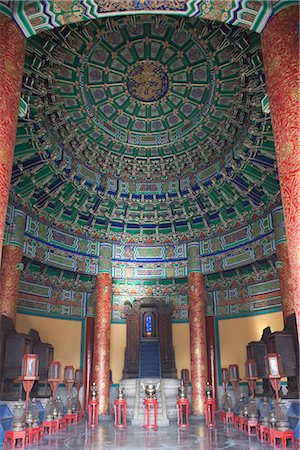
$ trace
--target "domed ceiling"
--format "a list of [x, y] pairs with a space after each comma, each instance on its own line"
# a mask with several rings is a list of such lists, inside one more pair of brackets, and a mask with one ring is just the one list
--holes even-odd
[[122, 17], [68, 26], [28, 39], [23, 86], [23, 97], [29, 104], [28, 116], [19, 121], [12, 181], [12, 199], [43, 220], [70, 231], [109, 240], [149, 242], [198, 238], [220, 233], [264, 214], [279, 201], [279, 189], [270, 117], [262, 112], [261, 101], [266, 93], [259, 35], [223, 24], [161, 16], [143, 15], [135, 17]]

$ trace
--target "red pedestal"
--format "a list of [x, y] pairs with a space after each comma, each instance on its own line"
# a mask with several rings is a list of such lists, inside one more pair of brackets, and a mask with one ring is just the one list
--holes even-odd
[[65, 417], [58, 419], [58, 430], [61, 431], [66, 431], [67, 422], [66, 421]]
[[58, 424], [56, 420], [52, 420], [54, 421], [43, 421], [41, 427], [42, 425], [42, 430], [43, 434], [54, 434], [58, 432]]
[[245, 427], [244, 432], [250, 436], [256, 436], [256, 431], [258, 424], [258, 420], [250, 420], [248, 419], [245, 424]]
[[28, 432], [29, 440], [29, 444], [38, 444], [39, 442], [42, 438], [43, 433], [42, 428], [41, 426], [37, 426], [39, 427], [29, 428], [26, 431]]
[[262, 425], [258, 422], [256, 429], [256, 434], [257, 440], [258, 438], [261, 442], [263, 440], [262, 433], [263, 429], [263, 425]]
[[262, 441], [265, 443], [270, 443], [271, 441], [271, 435], [272, 429], [269, 427], [263, 426], [261, 430]]
[[97, 425], [98, 425], [98, 417], [99, 403], [97, 399], [91, 399], [89, 400], [88, 411], [88, 426], [93, 428], [94, 427]]
[[206, 425], [210, 427], [215, 426], [216, 423], [215, 418], [215, 399], [213, 398], [206, 398], [205, 403], [205, 409]]
[[29, 440], [29, 435], [27, 430], [18, 431], [14, 431], [10, 430], [6, 431], [4, 444], [4, 448], [12, 448], [10, 449], [17, 448], [24, 448], [28, 446]]
[[177, 412], [177, 426], [180, 428], [188, 428], [189, 426], [189, 402], [187, 398], [182, 399], [178, 397], [176, 406]]
[[234, 428], [238, 429], [239, 431], [241, 428], [241, 423], [242, 417], [238, 415], [235, 415], [234, 418]]
[[229, 424], [233, 424], [234, 422], [234, 413], [232, 412], [225, 411], [224, 419], [224, 423], [227, 425]]
[[126, 426], [126, 419], [127, 403], [125, 399], [116, 399], [114, 403], [114, 423], [116, 428], [121, 429], [125, 428]]
[[152, 398], [154, 399], [144, 399], [143, 405], [144, 409], [144, 427], [148, 429], [157, 429], [157, 417], [158, 403], [157, 399]]
[[77, 418], [78, 418], [76, 413], [71, 413], [73, 414], [65, 414], [64, 418], [65, 416], [67, 426], [76, 425], [77, 423]]
[[244, 432], [244, 433], [246, 432], [248, 419], [245, 417], [241, 417], [240, 424], [240, 431]]
[[273, 429], [271, 433], [270, 445], [271, 445], [275, 448], [287, 448], [287, 441], [290, 441], [292, 449], [295, 445], [294, 433], [292, 430], [280, 431], [282, 430]]

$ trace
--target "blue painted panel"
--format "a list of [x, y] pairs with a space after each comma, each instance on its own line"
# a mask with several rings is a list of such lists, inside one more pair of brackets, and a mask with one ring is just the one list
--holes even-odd
[[288, 410], [288, 420], [290, 427], [290, 428], [294, 430], [295, 439], [300, 439], [300, 405], [299, 401], [297, 402], [292, 402], [292, 403]]
[[11, 412], [9, 407], [5, 404], [1, 404], [0, 407], [0, 444], [4, 444], [5, 433], [6, 431], [11, 429], [12, 421], [12, 412]]

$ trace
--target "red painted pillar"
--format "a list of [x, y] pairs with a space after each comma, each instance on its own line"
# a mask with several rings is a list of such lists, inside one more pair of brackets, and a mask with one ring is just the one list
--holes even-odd
[[280, 290], [282, 303], [282, 309], [284, 320], [290, 315], [295, 312], [293, 282], [289, 259], [288, 252], [288, 247], [287, 243], [283, 212], [282, 207], [277, 207], [272, 213], [274, 229], [274, 236], [275, 240], [277, 261], [276, 262], [277, 269], [280, 286]]
[[293, 283], [294, 299], [294, 309], [297, 317], [298, 327], [300, 322], [299, 310], [300, 296], [300, 148], [299, 143], [300, 139], [299, 122], [300, 117], [299, 104], [299, 6], [292, 6], [281, 11], [271, 19], [262, 35], [262, 48], [266, 75], [267, 91], [269, 99], [278, 166], [279, 177], [287, 238], [287, 247]]
[[85, 328], [85, 361], [84, 368], [85, 366], [84, 387], [84, 411], [87, 411], [90, 395], [90, 388], [93, 380], [92, 379], [93, 350], [94, 340], [94, 317], [86, 317]]
[[5, 231], [5, 236], [2, 254], [2, 263], [0, 269], [0, 314], [4, 315], [12, 319], [15, 324], [21, 271], [23, 267], [22, 263], [23, 247], [24, 233], [26, 217], [24, 212], [11, 205], [8, 210], [7, 219], [7, 225]]
[[18, 116], [18, 111], [20, 99], [20, 92], [22, 79], [26, 40], [12, 20], [5, 16], [0, 14], [0, 261], [4, 233], [6, 213], [8, 201], [15, 142]]
[[192, 400], [192, 407], [194, 415], [204, 415], [205, 411], [204, 407], [205, 401], [205, 386], [207, 379], [207, 360], [206, 341], [205, 318], [205, 296], [204, 277], [200, 270], [200, 260], [199, 243], [190, 243], [188, 246], [188, 284], [189, 306], [190, 334], [191, 368]]
[[216, 352], [215, 337], [215, 329], [214, 316], [208, 316], [205, 318], [206, 322], [206, 332], [207, 354], [208, 375], [208, 379], [212, 387], [213, 391], [213, 396], [216, 400], [217, 404], [217, 393], [218, 389], [217, 380]]
[[18, 267], [22, 260], [22, 248], [12, 245], [5, 245], [3, 248], [2, 259], [2, 263], [0, 271], [0, 293], [1, 299], [0, 308], [0, 313], [12, 319], [15, 324], [16, 318], [16, 312], [18, 295], [19, 291], [20, 275], [20, 268]]
[[96, 384], [99, 402], [99, 415], [107, 414], [109, 407], [110, 373], [110, 333], [111, 311], [112, 280], [111, 269], [111, 256], [112, 248], [110, 244], [102, 244], [101, 246], [99, 267], [100, 271], [96, 277], [95, 298], [95, 311], [94, 334], [93, 367], [93, 379]]

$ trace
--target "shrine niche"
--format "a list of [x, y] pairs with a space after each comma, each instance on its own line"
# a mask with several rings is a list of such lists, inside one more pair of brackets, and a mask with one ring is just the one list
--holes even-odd
[[142, 342], [157, 341], [159, 345], [161, 369], [161, 376], [164, 378], [177, 378], [177, 371], [175, 365], [175, 361], [172, 337], [172, 318], [174, 311], [174, 306], [170, 304], [166, 304], [163, 300], [159, 300], [151, 298], [144, 298], [146, 299], [136, 300], [130, 305], [126, 305], [124, 312], [124, 316], [126, 320], [126, 342], [123, 378], [139, 378], [140, 370], [140, 351]]

